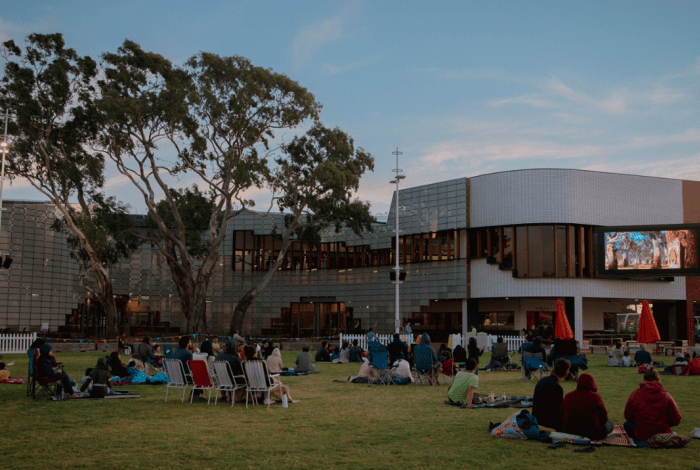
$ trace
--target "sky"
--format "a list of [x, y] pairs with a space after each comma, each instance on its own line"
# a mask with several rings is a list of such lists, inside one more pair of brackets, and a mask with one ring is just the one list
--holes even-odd
[[[390, 183], [396, 163], [392, 151], [401, 150], [400, 165], [406, 176], [401, 187], [412, 187], [460, 177], [527, 168], [566, 168], [700, 180], [700, 1], [598, 1], [576, 2], [554, 1], [523, 2], [507, 1], [231, 1], [24, 1], [4, 2], [0, 8], [0, 40], [14, 39], [19, 44], [29, 33], [62, 33], [68, 46], [94, 58], [115, 50], [127, 38], [179, 65], [200, 51], [247, 57], [255, 64], [289, 76], [313, 93], [322, 106], [321, 121], [328, 127], [340, 127], [375, 158], [375, 171], [364, 175], [357, 196], [371, 203], [373, 214], [387, 213], [394, 188]], [[131, 204], [135, 212], [145, 212], [144, 204], [122, 178], [111, 173], [105, 190]], [[46, 199], [21, 182], [5, 188], [5, 199]], [[255, 191], [251, 196], [264, 205], [270, 194]], [[309, 127], [305, 124], [293, 132], [301, 134]]]

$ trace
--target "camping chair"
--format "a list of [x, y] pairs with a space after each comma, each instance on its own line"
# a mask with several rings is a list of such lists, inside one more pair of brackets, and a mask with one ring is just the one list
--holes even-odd
[[[371, 358], [369, 364], [370, 368], [377, 370], [377, 378], [379, 382], [387, 386], [394, 382], [392, 373], [393, 367], [389, 360], [389, 354], [387, 348], [377, 341], [373, 341], [368, 344], [368, 351]], [[368, 387], [372, 385], [372, 380], [368, 380]]]
[[188, 363], [194, 384], [192, 387], [190, 404], [192, 404], [195, 390], [209, 390], [207, 405], [210, 401], [211, 392], [214, 388], [214, 387], [206, 360], [188, 360]]
[[165, 358], [170, 359], [172, 358], [173, 350], [173, 346], [169, 344], [163, 344], [163, 350]]
[[[58, 397], [58, 387], [61, 382], [61, 378], [40, 377], [38, 371], [37, 363], [39, 355], [39, 349], [35, 349], [34, 354], [34, 363], [33, 372], [31, 378], [32, 382], [31, 393], [32, 401], [36, 401], [43, 396], [50, 397]], [[66, 391], [66, 393], [70, 393], [72, 391]]]
[[[234, 394], [237, 389], [246, 388], [247, 386], [246, 380], [244, 375], [238, 376], [234, 376], [229, 363], [225, 361], [214, 361], [214, 369], [216, 373], [218, 381], [216, 388], [217, 391], [227, 392], [231, 392], [231, 408], [234, 404]], [[218, 396], [217, 392], [215, 399], [215, 405], [217, 404]]]
[[522, 365], [521, 369], [522, 373], [522, 380], [528, 380], [528, 374], [531, 378], [534, 371], [539, 371], [539, 375], [538, 382], [542, 377], [544, 372], [548, 371], [548, 368], [546, 364], [542, 359], [541, 353], [530, 353], [524, 350], [521, 355], [521, 359]]
[[457, 368], [455, 366], [453, 359], [448, 359], [443, 361], [438, 376], [437, 382], [439, 383], [440, 377], [444, 377], [447, 384], [451, 386], [454, 382], [454, 378], [457, 372]]
[[[279, 374], [270, 375], [266, 362], [259, 360], [243, 361], [243, 367], [246, 377], [247, 386], [246, 387], [246, 409], [248, 406], [248, 396], [252, 393], [253, 401], [257, 406], [258, 402], [255, 392], [266, 392], [268, 400], [270, 397], [270, 392], [278, 387], [282, 394], [281, 383], [279, 382], [275, 383], [273, 378], [279, 376]], [[268, 408], [271, 401], [270, 399], [268, 402]]]
[[191, 385], [187, 382], [187, 376], [185, 372], [184, 367], [181, 361], [176, 359], [163, 359], [166, 374], [168, 377], [169, 381], [166, 387], [165, 403], [167, 400], [168, 392], [170, 388], [182, 389], [181, 400], [183, 404], [187, 387]]
[[415, 385], [419, 383], [431, 385], [433, 386], [437, 383], [439, 367], [439, 362], [433, 362], [431, 351], [433, 347], [413, 347], [414, 355], [414, 367], [417, 374]]
[[33, 396], [34, 378], [35, 354], [36, 348], [27, 350], [28, 360], [27, 389], [26, 397]]

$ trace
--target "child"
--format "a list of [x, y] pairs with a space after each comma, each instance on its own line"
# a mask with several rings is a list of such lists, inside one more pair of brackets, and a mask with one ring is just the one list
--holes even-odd
[[627, 350], [625, 350], [623, 354], [622, 363], [622, 367], [631, 367], [631, 359], [629, 356], [629, 351]]
[[337, 346], [336, 346], [333, 351], [333, 352], [330, 356], [331, 363], [332, 362], [338, 362], [340, 357], [340, 348]]
[[3, 363], [3, 358], [4, 357], [0, 356], [0, 381], [2, 381], [6, 380], [10, 378], [10, 371], [5, 368], [14, 365], [14, 361], [8, 364]]
[[219, 338], [218, 336], [214, 336], [213, 338], [212, 336], [212, 349], [215, 356], [217, 355], [221, 352], [221, 348], [219, 344]]

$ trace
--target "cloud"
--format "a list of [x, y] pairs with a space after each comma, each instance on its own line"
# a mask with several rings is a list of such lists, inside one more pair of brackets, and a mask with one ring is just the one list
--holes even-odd
[[354, 69], [363, 67], [375, 62], [379, 61], [382, 57], [381, 55], [376, 55], [357, 61], [343, 65], [325, 64], [323, 67], [322, 72], [327, 75], [334, 75], [347, 72]]
[[357, 9], [362, 6], [360, 2], [347, 2], [338, 15], [337, 15], [322, 21], [309, 24], [303, 27], [292, 42], [292, 53], [295, 66], [300, 67], [319, 51], [324, 45], [350, 36], [352, 34], [348, 30], [348, 22], [354, 16]]
[[30, 23], [11, 22], [0, 18], [0, 42], [4, 42], [11, 39], [15, 40], [16, 43], [21, 46], [26, 36], [32, 33], [40, 32], [44, 32], [50, 29], [55, 28], [54, 21], [46, 19], [40, 19]]

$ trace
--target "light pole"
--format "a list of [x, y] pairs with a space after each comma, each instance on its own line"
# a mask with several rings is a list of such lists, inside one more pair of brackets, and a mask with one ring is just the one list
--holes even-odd
[[400, 175], [404, 171], [399, 168], [398, 162], [399, 160], [399, 155], [404, 154], [399, 151], [397, 147], [395, 152], [391, 153], [396, 156], [396, 167], [393, 171], [396, 175], [394, 179], [389, 184], [396, 184], [396, 194], [395, 198], [396, 202], [395, 215], [395, 253], [394, 282], [396, 287], [395, 292], [395, 333], [400, 333], [400, 314], [399, 301], [400, 297], [399, 290], [402, 282], [401, 269], [399, 263], [399, 238], [400, 234], [399, 225], [399, 184], [400, 180], [405, 179], [405, 175]]
[[[6, 107], [6, 110], [4, 132], [4, 139], [2, 143], [0, 143], [0, 151], [2, 154], [2, 161], [0, 171], [0, 237], [2, 234], [2, 225], [3, 203], [4, 174], [6, 154], [8, 152], [7, 133], [9, 111]], [[0, 252], [0, 266], [9, 270], [12, 260], [8, 252], [4, 260], [2, 259], [2, 255]]]

